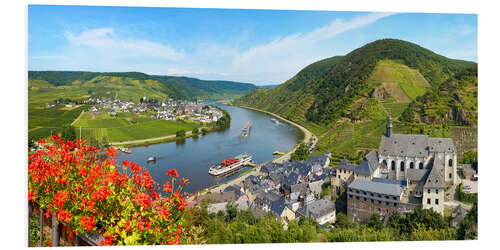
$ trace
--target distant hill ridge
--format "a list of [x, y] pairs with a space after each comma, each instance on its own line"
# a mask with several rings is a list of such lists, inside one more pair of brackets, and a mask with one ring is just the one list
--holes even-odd
[[168, 97], [179, 99], [217, 99], [232, 98], [240, 96], [258, 87], [252, 84], [229, 81], [207, 80], [186, 77], [151, 75], [139, 72], [98, 72], [76, 71], [29, 71], [28, 76], [29, 86], [32, 96], [44, 95], [42, 93], [53, 91], [58, 97], [64, 97], [64, 93], [60, 93], [60, 90], [64, 90], [69, 96], [66, 97], [75, 97], [71, 95], [84, 95], [91, 93], [111, 96], [117, 94], [125, 98], [139, 99], [144, 94], [159, 98]]

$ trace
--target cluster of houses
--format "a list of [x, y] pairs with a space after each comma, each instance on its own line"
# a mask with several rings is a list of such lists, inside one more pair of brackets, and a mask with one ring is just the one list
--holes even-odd
[[[224, 211], [228, 202], [234, 202], [239, 209], [252, 209], [256, 215], [263, 215], [271, 212], [279, 219], [286, 222], [302, 217], [311, 217], [320, 224], [334, 223], [336, 210], [334, 201], [321, 195], [326, 182], [330, 182], [332, 191], [339, 194], [345, 192], [347, 215], [352, 221], [367, 222], [372, 214], [377, 213], [386, 221], [395, 210], [403, 215], [421, 206], [425, 209], [432, 209], [440, 214], [444, 213], [445, 202], [452, 198], [445, 194], [445, 190], [453, 190], [465, 177], [473, 181], [477, 181], [477, 174], [466, 165], [457, 168], [457, 152], [451, 138], [433, 138], [423, 135], [393, 134], [391, 117], [389, 114], [386, 133], [382, 135], [378, 152], [372, 151], [365, 155], [360, 164], [354, 164], [345, 159], [333, 168], [329, 167], [330, 163], [330, 154], [315, 156], [304, 162], [290, 161], [282, 163], [270, 162], [261, 167], [258, 176], [250, 175], [238, 185], [229, 186], [222, 192], [197, 196], [191, 206], [199, 205], [202, 200], [208, 198], [213, 202], [207, 206], [210, 212]], [[451, 226], [456, 227], [468, 212], [461, 204], [452, 214]]]
[[208, 205], [208, 211], [213, 212], [224, 211], [228, 202], [232, 201], [240, 209], [252, 209], [256, 215], [264, 215], [270, 212], [286, 224], [290, 221], [302, 217], [310, 217], [320, 224], [331, 223], [335, 223], [335, 215], [336, 211], [334, 202], [326, 197], [321, 197], [321, 193], [323, 189], [323, 184], [328, 181], [334, 174], [334, 169], [329, 167], [330, 161], [328, 153], [324, 155], [312, 156], [309, 160], [304, 162], [292, 161], [281, 163], [270, 162], [264, 165], [260, 169], [260, 175], [251, 175], [245, 178], [240, 185], [233, 185], [229, 186], [222, 192], [197, 196], [190, 205], [195, 206], [199, 205], [203, 199], [207, 199], [213, 202]]
[[162, 101], [148, 101], [145, 95], [141, 100], [143, 102], [137, 103], [127, 100], [121, 100], [117, 98], [103, 98], [93, 97], [88, 99], [86, 103], [93, 104], [90, 110], [92, 114], [97, 115], [105, 109], [110, 115], [115, 115], [119, 112], [132, 112], [136, 114], [147, 112], [154, 112], [154, 118], [162, 120], [179, 120], [177, 119], [197, 121], [205, 123], [211, 122], [215, 122], [223, 116], [223, 112], [214, 107], [192, 101], [170, 99]]

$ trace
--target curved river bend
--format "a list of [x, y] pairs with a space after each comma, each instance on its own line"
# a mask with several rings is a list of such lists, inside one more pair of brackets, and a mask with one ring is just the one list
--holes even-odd
[[[232, 119], [230, 127], [222, 131], [217, 131], [204, 135], [200, 135], [196, 138], [189, 138], [182, 141], [171, 142], [131, 148], [132, 154], [119, 153], [116, 158], [118, 163], [124, 160], [135, 161], [140, 165], [147, 168], [154, 180], [161, 185], [167, 180], [166, 173], [168, 169], [174, 168], [178, 170], [180, 176], [189, 179], [191, 184], [185, 187], [183, 191], [191, 193], [236, 178], [245, 168], [229, 176], [219, 177], [213, 177], [208, 174], [209, 166], [226, 159], [244, 153], [251, 155], [256, 163], [261, 163], [273, 159], [272, 153], [276, 150], [286, 152], [290, 150], [303, 138], [299, 129], [282, 121], [278, 123], [271, 120], [273, 117], [264, 113], [232, 106], [216, 104], [230, 113]], [[240, 136], [242, 127], [249, 121], [252, 125], [249, 136], [245, 139]], [[156, 162], [150, 163], [145, 162], [149, 156], [156, 156]]]

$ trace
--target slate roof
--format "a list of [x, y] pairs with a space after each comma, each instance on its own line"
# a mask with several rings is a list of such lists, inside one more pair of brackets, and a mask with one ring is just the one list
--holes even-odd
[[261, 193], [257, 194], [256, 199], [260, 200], [261, 201], [266, 204], [270, 204], [269, 205], [273, 202], [281, 199], [281, 195], [277, 193], [270, 191], [272, 192], [259, 192]]
[[453, 153], [455, 152], [455, 148], [453, 142], [454, 141], [450, 138], [429, 138], [429, 144], [428, 142], [429, 150], [429, 151], [434, 152], [442, 152]]
[[244, 194], [245, 193], [241, 192], [241, 188], [239, 186], [235, 185], [231, 185], [227, 187], [224, 189], [224, 193], [225, 192], [233, 191], [235, 193], [236, 197], [237, 198], [238, 198], [244, 195]]
[[388, 184], [401, 185], [401, 181], [397, 180], [390, 179], [384, 178], [379, 178], [375, 177], [371, 180], [374, 182], [384, 183]]
[[438, 157], [433, 158], [433, 166], [428, 176], [425, 185], [424, 183], [424, 188], [444, 188], [444, 164], [442, 160]]
[[285, 205], [281, 200], [277, 200], [273, 202], [272, 203], [270, 209], [270, 210], [276, 214], [276, 215], [281, 216], [282, 213], [286, 206]]
[[367, 176], [371, 176], [374, 172], [379, 166], [377, 153], [374, 151], [370, 151], [364, 158], [360, 165], [354, 165], [350, 163], [347, 159], [343, 159], [338, 165], [337, 168], [340, 169], [344, 169], [352, 171], [360, 175]]
[[299, 176], [294, 172], [290, 173], [286, 178], [285, 183], [288, 187], [292, 187], [290, 186], [295, 185], [299, 183]]
[[399, 184], [393, 184], [377, 182], [372, 181], [368, 181], [360, 179], [356, 179], [347, 187], [354, 189], [373, 192], [383, 194], [391, 195], [396, 196], [400, 196], [402, 192], [402, 190]]
[[310, 182], [308, 186], [309, 186], [309, 190], [310, 190], [315, 194], [319, 195], [321, 193], [322, 189], [322, 187], [323, 181], [318, 181], [314, 182]]
[[418, 181], [425, 182], [430, 171], [427, 169], [413, 169], [409, 168], [411, 169], [407, 169], [407, 176], [408, 180], [413, 181]]
[[316, 219], [326, 214], [333, 212], [335, 209], [335, 203], [325, 199], [320, 199], [322, 200], [317, 200], [310, 203], [297, 210], [298, 211], [296, 212], [305, 217], [312, 217]]
[[378, 153], [385, 155], [397, 156], [420, 157], [428, 157], [428, 151], [427, 149], [429, 138], [427, 135], [420, 135], [398, 134], [393, 134], [390, 138], [382, 134]]

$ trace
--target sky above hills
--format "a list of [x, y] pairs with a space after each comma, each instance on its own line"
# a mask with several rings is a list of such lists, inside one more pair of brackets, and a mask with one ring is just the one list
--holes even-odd
[[450, 58], [477, 61], [477, 15], [463, 14], [387, 13], [310, 11], [203, 9], [123, 7], [64, 6], [30, 5], [28, 9], [28, 69], [33, 70], [76, 70], [106, 72], [115, 71], [137, 71], [150, 74], [186, 76], [214, 80], [229, 80], [253, 83], [257, 85], [279, 84], [289, 79], [307, 65], [321, 59], [337, 55], [343, 55], [374, 40], [385, 38], [396, 38], [412, 42]]

